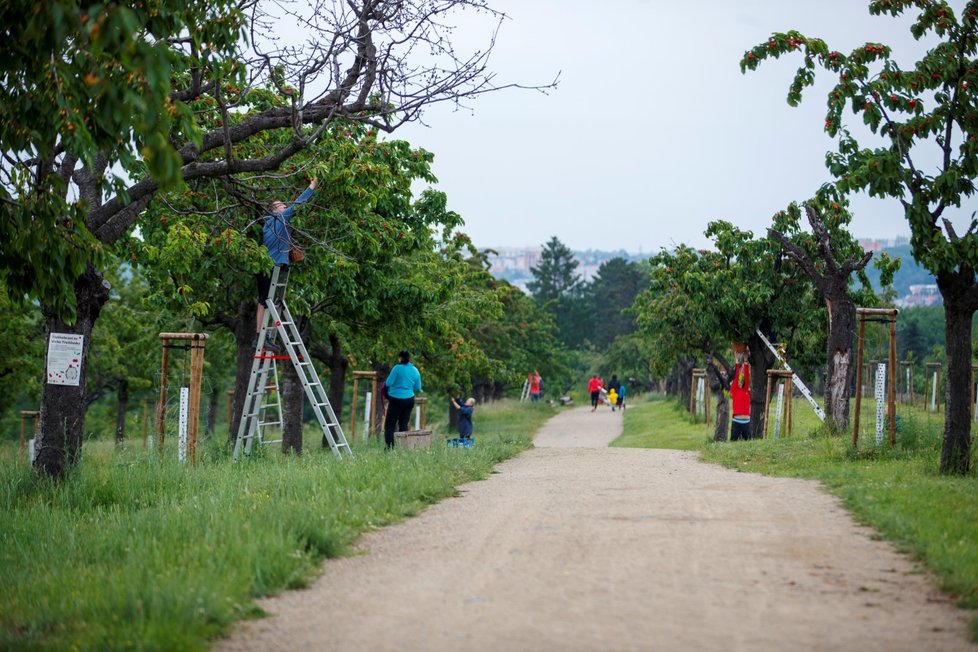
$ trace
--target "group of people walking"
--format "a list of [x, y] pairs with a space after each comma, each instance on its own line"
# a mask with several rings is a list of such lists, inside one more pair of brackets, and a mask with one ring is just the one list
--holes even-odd
[[600, 376], [593, 375], [588, 382], [588, 386], [587, 390], [591, 398], [592, 412], [596, 411], [599, 405], [603, 400], [610, 405], [613, 412], [617, 409], [624, 410], [627, 391], [626, 385], [619, 380], [616, 374], [613, 374], [606, 387]]

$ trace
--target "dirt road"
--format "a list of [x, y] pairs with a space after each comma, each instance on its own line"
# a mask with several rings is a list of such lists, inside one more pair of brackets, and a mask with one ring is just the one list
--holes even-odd
[[261, 603], [274, 617], [240, 624], [233, 636], [216, 647], [221, 650], [534, 650], [878, 650], [882, 651], [971, 650], [966, 631], [969, 614], [935, 591], [933, 581], [887, 543], [870, 540], [872, 531], [859, 525], [813, 482], [749, 475], [697, 462], [695, 454], [673, 451], [605, 448], [620, 431], [620, 413], [579, 408], [558, 414], [536, 437], [536, 448], [500, 465], [488, 480], [462, 486], [460, 497], [446, 500], [407, 522], [364, 536], [360, 556], [327, 561], [323, 575], [309, 590], [292, 592]]

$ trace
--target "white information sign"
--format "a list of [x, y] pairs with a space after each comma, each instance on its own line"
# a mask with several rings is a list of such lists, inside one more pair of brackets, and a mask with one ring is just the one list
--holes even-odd
[[46, 380], [47, 384], [76, 386], [80, 385], [80, 372], [82, 357], [84, 336], [79, 334], [51, 333], [49, 339], [47, 365], [47, 376]]

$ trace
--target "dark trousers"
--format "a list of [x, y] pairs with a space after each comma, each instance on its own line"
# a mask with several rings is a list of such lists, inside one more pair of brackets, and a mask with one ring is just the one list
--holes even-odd
[[731, 422], [731, 441], [748, 440], [752, 439], [752, 430], [750, 422], [746, 423]]
[[593, 408], [597, 408], [598, 404], [600, 393], [599, 391], [593, 391], [595, 392], [591, 392], [591, 403]]
[[384, 427], [385, 441], [388, 448], [393, 448], [395, 441], [394, 435], [396, 426], [396, 431], [401, 432], [408, 430], [409, 419], [415, 402], [414, 397], [403, 399], [391, 397], [388, 400], [388, 404]]

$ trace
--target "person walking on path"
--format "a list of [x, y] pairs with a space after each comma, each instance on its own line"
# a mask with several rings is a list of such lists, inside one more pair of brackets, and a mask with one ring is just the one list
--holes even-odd
[[410, 362], [410, 352], [405, 350], [398, 353], [398, 362], [392, 369], [385, 382], [387, 389], [389, 401], [384, 426], [385, 442], [388, 449], [394, 448], [395, 440], [394, 436], [395, 428], [400, 432], [407, 431], [411, 412], [414, 406], [416, 393], [422, 391], [420, 371]]
[[542, 385], [542, 378], [537, 370], [533, 370], [535, 371], [528, 375], [529, 391], [531, 402], [537, 402], [541, 399]]
[[618, 394], [617, 405], [620, 410], [624, 412], [625, 406], [625, 398], [627, 390], [625, 383], [620, 383], [618, 390]]
[[[620, 382], [616, 374], [613, 374], [607, 388], [609, 393], [609, 400], [613, 411], [615, 411], [617, 404], [617, 400], [620, 393], [619, 392]], [[612, 390], [616, 394], [612, 400], [611, 396]]]
[[467, 442], [471, 440], [473, 432], [473, 417], [474, 407], [476, 400], [470, 396], [462, 405], [453, 397], [451, 400], [452, 404], [458, 411], [458, 430], [460, 438]]
[[600, 395], [603, 388], [602, 381], [594, 374], [588, 382], [588, 392], [590, 393], [592, 408], [592, 412], [596, 411]]
[[[284, 282], [288, 275], [290, 260], [290, 252], [293, 246], [291, 223], [296, 207], [306, 202], [314, 195], [319, 180], [312, 178], [306, 190], [299, 195], [288, 207], [280, 200], [274, 200], [270, 207], [270, 214], [263, 217], [263, 242], [274, 265], [280, 267], [280, 281]], [[265, 302], [269, 294], [271, 283], [271, 272], [263, 271], [256, 274], [258, 289], [258, 305], [256, 313], [256, 333], [260, 331], [265, 317]], [[271, 330], [265, 342], [265, 349], [273, 353], [278, 350], [275, 330]]]

